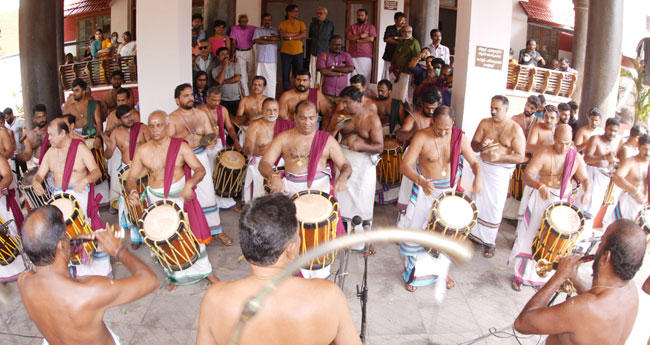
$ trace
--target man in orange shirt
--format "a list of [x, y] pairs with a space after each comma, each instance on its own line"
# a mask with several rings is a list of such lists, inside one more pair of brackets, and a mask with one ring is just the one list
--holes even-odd
[[305, 23], [297, 19], [299, 11], [298, 6], [294, 4], [290, 4], [286, 8], [287, 19], [279, 24], [278, 28], [281, 40], [281, 47], [280, 51], [282, 67], [282, 79], [283, 91], [291, 89], [290, 78], [290, 68], [293, 67], [294, 75], [303, 68], [303, 48], [302, 39], [306, 37], [306, 28]]

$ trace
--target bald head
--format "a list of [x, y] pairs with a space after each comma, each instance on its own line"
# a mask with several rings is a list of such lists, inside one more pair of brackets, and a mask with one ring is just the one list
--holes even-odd
[[642, 264], [646, 248], [645, 232], [633, 221], [626, 219], [620, 219], [610, 225], [603, 236], [601, 244], [597, 253], [597, 259], [594, 264], [594, 273], [597, 277], [599, 267], [597, 262], [600, 257], [608, 252], [610, 253], [610, 258], [614, 273], [623, 281], [627, 281], [631, 280], [640, 268]]
[[155, 110], [149, 115], [148, 120], [148, 124], [152, 124], [152, 120], [157, 120], [161, 121], [165, 123], [168, 123], [168, 114], [165, 112], [161, 110]]
[[304, 112], [309, 111], [313, 109], [314, 112], [316, 112], [316, 107], [314, 103], [308, 100], [304, 100], [299, 102], [296, 106], [295, 113], [299, 115], [303, 114]]
[[560, 124], [556, 127], [555, 131], [554, 136], [555, 141], [566, 140], [566, 139], [571, 140], [572, 136], [572, 128], [567, 124]]
[[23, 224], [22, 235], [23, 246], [25, 253], [36, 266], [44, 266], [52, 264], [55, 260], [57, 243], [61, 240], [66, 238], [65, 231], [66, 230], [63, 215], [56, 206], [48, 205], [39, 208], [31, 212], [26, 218]]

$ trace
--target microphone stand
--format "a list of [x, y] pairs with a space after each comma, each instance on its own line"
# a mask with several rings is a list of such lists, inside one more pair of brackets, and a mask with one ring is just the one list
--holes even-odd
[[[365, 243], [363, 251], [364, 265], [364, 270], [362, 279], [361, 286], [357, 285], [357, 298], [359, 298], [361, 303], [362, 317], [361, 321], [360, 336], [361, 340], [365, 345], [366, 341], [367, 330], [366, 328], [367, 324], [366, 319], [366, 313], [368, 298], [367, 273], [368, 269], [369, 243]], [[365, 232], [370, 230], [370, 222], [366, 219], [363, 223], [364, 232]]]

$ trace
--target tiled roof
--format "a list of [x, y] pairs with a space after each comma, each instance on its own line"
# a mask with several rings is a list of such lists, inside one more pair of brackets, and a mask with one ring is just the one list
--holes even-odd
[[109, 9], [111, 0], [64, 0], [64, 16], [68, 16], [80, 14], [88, 12], [94, 12]]
[[575, 16], [572, 1], [570, 0], [531, 0], [527, 1], [519, 1], [520, 4], [528, 16], [530, 22], [533, 22], [572, 30], [574, 27], [574, 22]]

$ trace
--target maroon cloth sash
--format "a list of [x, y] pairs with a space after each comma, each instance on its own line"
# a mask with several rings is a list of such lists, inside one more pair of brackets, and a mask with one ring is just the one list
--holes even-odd
[[16, 189], [8, 189], [8, 192], [6, 196], [6, 209], [7, 211], [11, 210], [18, 230], [19, 235], [22, 235], [22, 225], [24, 218], [20, 208], [15, 198], [16, 193]]
[[[89, 190], [86, 213], [90, 219], [91, 227], [94, 231], [105, 228], [105, 225], [99, 215], [99, 204], [102, 198], [103, 197], [99, 194], [95, 197], [94, 188], [94, 183], [89, 183]], [[80, 139], [72, 139], [68, 151], [64, 167], [62, 182], [62, 191], [64, 192], [68, 190], [70, 179], [72, 174], [78, 148], [81, 141]]]
[[[648, 204], [650, 204], [650, 174], [647, 174], [648, 181], [646, 182], [648, 182], [647, 187], [648, 185]], [[648, 170], [650, 173], [650, 164], [649, 162]]]
[[[191, 200], [184, 200], [184, 210], [188, 216], [191, 230], [197, 238], [199, 242], [207, 244], [211, 241], [211, 236], [210, 229], [195, 192], [197, 186], [193, 186], [194, 196]], [[173, 182], [175, 162], [182, 144], [185, 140], [181, 138], [172, 137], [170, 141], [165, 163], [164, 180], [164, 197], [168, 198], [170, 189]], [[186, 164], [183, 166], [186, 182], [191, 178], [191, 168]]]
[[307, 99], [316, 105], [316, 110], [318, 114], [318, 88], [309, 88], [308, 92], [308, 96]]
[[[450, 187], [453, 187], [455, 185], [458, 168], [460, 162], [461, 150], [462, 139], [465, 132], [454, 126], [452, 128], [450, 147]], [[456, 188], [457, 190], [462, 191], [459, 184]]]
[[[274, 132], [273, 136], [274, 138], [280, 133], [287, 130], [294, 128], [296, 125], [294, 122], [277, 117], [274, 127]], [[276, 160], [275, 165], [276, 166], [278, 165], [281, 158], [281, 156]]]
[[218, 134], [220, 138], [222, 145], [222, 147], [227, 148], [228, 146], [226, 142], [225, 134], [224, 121], [223, 113], [222, 109], [222, 105], [219, 104], [217, 107], [217, 112], [218, 122], [219, 132]]
[[49, 148], [50, 147], [49, 134], [46, 132], [45, 136], [41, 144], [41, 149], [39, 157], [39, 165], [41, 165], [46, 152]]
[[570, 182], [571, 176], [572, 178], [572, 173], [573, 167], [575, 163], [575, 159], [577, 155], [577, 151], [573, 148], [570, 148], [567, 153], [565, 159], [565, 164], [563, 173], [562, 178], [560, 192], [560, 199], [564, 199], [564, 193]]
[[329, 137], [329, 133], [324, 131], [316, 130], [311, 146], [310, 151], [310, 156], [308, 164], [307, 173], [307, 185], [310, 190], [318, 167], [318, 165], [321, 157]]
[[134, 157], [135, 149], [136, 149], [137, 141], [142, 123], [138, 122], [132, 126], [130, 133], [129, 142], [129, 160], [132, 161]]

